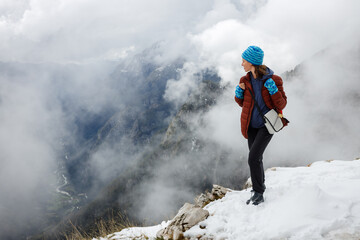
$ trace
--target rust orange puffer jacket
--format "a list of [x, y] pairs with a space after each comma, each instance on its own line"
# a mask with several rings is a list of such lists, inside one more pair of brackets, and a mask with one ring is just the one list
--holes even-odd
[[[240, 82], [245, 84], [244, 99], [240, 99], [235, 96], [235, 100], [239, 105], [242, 109], [241, 118], [241, 130], [243, 135], [247, 140], [248, 136], [248, 130], [251, 118], [251, 114], [254, 106], [254, 101], [249, 91], [249, 90], [254, 93], [252, 86], [250, 82], [250, 71], [245, 76], [241, 77]], [[283, 87], [283, 83], [282, 78], [276, 75], [273, 75], [272, 78], [277, 86], [279, 91], [272, 95], [270, 95], [266, 87], [263, 86], [261, 91], [264, 101], [266, 105], [269, 109], [274, 109], [278, 112], [284, 109], [287, 103], [287, 98], [284, 91]]]

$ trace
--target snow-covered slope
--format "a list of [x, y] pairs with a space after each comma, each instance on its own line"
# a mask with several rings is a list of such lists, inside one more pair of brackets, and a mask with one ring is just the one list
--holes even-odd
[[[346, 161], [333, 160], [313, 163], [308, 167], [287, 168], [281, 167], [266, 170], [266, 181], [267, 189], [265, 193], [265, 202], [257, 206], [244, 204], [250, 196], [250, 190], [234, 191], [230, 192], [223, 198], [209, 204], [204, 208], [210, 212], [210, 216], [204, 221], [185, 232], [185, 237], [192, 239], [201, 239], [201, 237], [208, 239], [329, 239], [360, 239], [360, 160]], [[144, 239], [149, 238], [154, 240], [157, 231], [166, 226], [165, 221], [160, 225], [151, 227], [126, 229], [112, 235], [108, 239]]]

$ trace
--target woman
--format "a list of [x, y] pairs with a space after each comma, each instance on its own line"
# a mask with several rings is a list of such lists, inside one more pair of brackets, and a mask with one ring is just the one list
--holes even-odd
[[[236, 88], [235, 93], [235, 101], [242, 107], [241, 120], [241, 130], [243, 135], [248, 141], [249, 152], [248, 161], [253, 189], [253, 196], [245, 203], [249, 204], [251, 201], [255, 206], [265, 201], [263, 195], [265, 189], [265, 180], [263, 164], [263, 154], [273, 135], [269, 133], [266, 127], [262, 116], [272, 109], [274, 109], [278, 112], [285, 108], [287, 102], [287, 98], [284, 91], [282, 79], [278, 76], [270, 69], [264, 65], [262, 65], [263, 61], [264, 53], [261, 48], [254, 46], [249, 46], [242, 54], [242, 65], [247, 74], [241, 78], [239, 84]], [[253, 96], [256, 100], [258, 107], [255, 104]]]

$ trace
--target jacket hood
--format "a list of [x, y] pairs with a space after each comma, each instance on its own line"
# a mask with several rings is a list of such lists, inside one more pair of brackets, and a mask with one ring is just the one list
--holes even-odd
[[263, 81], [267, 79], [271, 78], [274, 73], [270, 68], [267, 68], [267, 74], [263, 75], [263, 78], [262, 76], [261, 81]]
[[[263, 81], [268, 79], [272, 77], [274, 73], [274, 71], [267, 67], [267, 73], [264, 75], [263, 76], [261, 79], [256, 79], [259, 80]], [[246, 75], [247, 80], [250, 81], [252, 77], [252, 74], [250, 70]]]

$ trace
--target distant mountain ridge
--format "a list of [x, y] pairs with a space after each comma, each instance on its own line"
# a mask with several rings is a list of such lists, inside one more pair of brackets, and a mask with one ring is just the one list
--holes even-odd
[[[163, 99], [167, 81], [179, 78], [179, 71], [183, 66], [183, 60], [179, 59], [162, 66], [152, 63], [151, 52], [147, 50], [133, 58], [118, 65], [109, 78], [104, 80], [118, 92], [120, 98], [127, 99], [117, 108], [110, 107], [96, 114], [88, 113], [85, 109], [78, 113], [80, 117], [78, 124], [82, 140], [75, 146], [65, 144], [65, 158], [64, 163], [68, 185], [63, 187], [68, 193], [75, 195], [80, 194], [86, 197], [76, 204], [76, 208], [81, 208], [70, 215], [82, 215], [86, 221], [76, 220], [82, 227], [93, 223], [93, 217], [104, 216], [117, 210], [130, 212], [131, 217], [137, 215], [127, 199], [133, 198], [131, 191], [128, 187], [151, 178], [155, 162], [164, 161], [163, 156], [169, 153], [167, 144], [175, 139], [169, 135], [168, 127], [169, 123], [178, 110], [170, 103]], [[96, 174], [91, 166], [92, 156], [105, 146], [115, 144], [118, 151], [125, 151], [131, 158], [122, 163], [124, 170], [117, 173], [121, 176], [109, 182], [102, 182], [94, 177]], [[179, 110], [178, 115], [184, 116], [192, 112], [197, 113], [202, 109], [208, 108], [215, 103], [217, 95], [221, 93], [219, 86], [219, 77], [210, 70], [205, 70], [196, 77], [204, 79], [200, 91], [206, 91], [210, 92], [210, 97], [195, 95]], [[99, 199], [104, 199], [108, 193], [114, 191], [103, 206], [107, 211], [96, 210], [96, 214], [91, 217], [93, 207]], [[141, 148], [147, 149], [151, 146], [151, 150], [145, 150], [139, 160], [137, 154]], [[52, 225], [44, 236], [51, 236], [54, 228]], [[194, 143], [192, 139], [185, 139], [181, 142]], [[101, 190], [102, 184], [111, 184], [105, 189]], [[186, 128], [177, 129], [177, 135]], [[204, 189], [206, 182], [201, 184], [200, 190]], [[118, 199], [120, 195], [127, 195], [121, 197], [120, 205]], [[67, 225], [68, 216], [63, 220]], [[162, 138], [167, 130], [167, 138]], [[175, 126], [176, 119], [171, 126]], [[128, 148], [131, 144], [135, 147]], [[93, 202], [95, 195], [97, 200]], [[70, 108], [71, 109], [71, 104], [67, 104]], [[97, 185], [95, 189], [93, 184]]]
[[[142, 203], [139, 199], [142, 199], [141, 190], [148, 181], [158, 177], [154, 172], [160, 166], [166, 164], [172, 165], [171, 162], [178, 161], [177, 157], [184, 153], [189, 153], [187, 162], [195, 163], [197, 157], [201, 155], [207, 155], [210, 147], [216, 148], [215, 143], [207, 142], [199, 137], [193, 136], [191, 132], [191, 116], [204, 112], [204, 113], [216, 103], [216, 99], [223, 91], [218, 82], [208, 81], [204, 81], [200, 87], [200, 94], [192, 94], [189, 99], [180, 109], [169, 125], [161, 140], [158, 145], [146, 152], [133, 164], [109, 185], [101, 191], [97, 198], [79, 211], [72, 219], [82, 229], [92, 232], [94, 229], [94, 223], [99, 219], [108, 219], [115, 212], [125, 212], [131, 221], [140, 223], [144, 220], [138, 217], [138, 210]], [[192, 186], [192, 192], [195, 194], [211, 188], [214, 181], [214, 177], [218, 180], [222, 178], [228, 183], [233, 182], [229, 178], [236, 177], [234, 172], [234, 176], [214, 176], [218, 162], [224, 160], [226, 153], [220, 150], [217, 154], [212, 156], [212, 164], [208, 165], [196, 164], [191, 169], [187, 169], [189, 164], [184, 163], [183, 167], [177, 170], [173, 169], [170, 177], [177, 179], [178, 184], [184, 186]], [[178, 195], [174, 209], [185, 200], [189, 200], [188, 197]], [[192, 181], [196, 175], [203, 175], [199, 178], [195, 177], [197, 182]]]
[[[119, 65], [107, 81], [127, 100], [118, 108], [110, 109], [106, 116], [93, 116], [87, 121], [78, 124], [88, 123], [95, 128], [87, 128], [91, 134], [84, 130], [87, 137], [80, 147], [70, 153], [67, 165], [70, 176], [69, 181], [73, 183], [77, 193], [92, 189], [88, 200], [81, 205], [79, 210], [69, 215], [56, 227], [47, 230], [44, 236], [52, 236], [69, 231], [69, 220], [93, 236], [97, 236], [95, 222], [100, 219], [107, 219], [117, 212], [123, 212], [135, 223], [143, 223], [146, 217], [152, 217], [150, 224], [154, 224], [174, 213], [186, 201], [191, 201], [194, 196], [211, 188], [213, 182], [233, 189], [241, 189], [247, 175], [246, 153], [236, 155], [208, 137], [198, 133], [194, 126], [205, 126], [204, 117], [216, 104], [225, 91], [233, 91], [232, 86], [221, 86], [219, 76], [210, 69], [206, 69], [199, 73], [200, 82], [194, 91], [178, 109], [163, 99], [166, 84], [169, 79], [177, 80], [184, 63], [182, 58], [163, 66], [154, 64], [151, 60], [151, 53], [147, 52]], [[124, 166], [115, 171], [117, 175], [105, 180], [96, 178], [95, 169], [90, 166], [92, 158], [108, 145], [128, 154], [118, 157], [119, 162], [111, 166]], [[285, 82], [309, 79], [304, 72], [306, 62], [295, 67], [295, 69], [281, 74]], [[301, 94], [310, 88], [310, 84], [306, 84], [297, 90], [296, 94]], [[169, 194], [167, 200], [162, 199], [160, 194], [165, 191]], [[163, 210], [150, 212], [151, 208], [159, 205]], [[352, 102], [360, 97], [356, 95], [345, 99]], [[157, 211], [158, 215], [152, 214]]]

